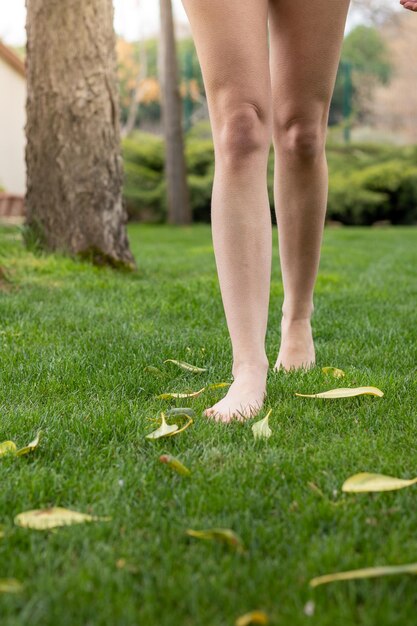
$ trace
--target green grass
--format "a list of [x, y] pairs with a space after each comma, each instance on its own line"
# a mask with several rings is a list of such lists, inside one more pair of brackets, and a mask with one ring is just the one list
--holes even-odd
[[[155, 426], [149, 419], [167, 407], [185, 404], [155, 399], [158, 392], [197, 389], [207, 383], [230, 380], [231, 353], [215, 270], [209, 227], [177, 228], [132, 225], [129, 236], [140, 268], [136, 275], [118, 274], [59, 256], [36, 256], [23, 249], [17, 228], [0, 228], [1, 258], [11, 282], [0, 290], [0, 441], [11, 439], [23, 447], [41, 427], [46, 432], [38, 450], [29, 457], [1, 459], [0, 520], [6, 535], [0, 542], [0, 578], [15, 577], [25, 584], [22, 595], [0, 595], [1, 626], [228, 626], [241, 614], [254, 609], [266, 610], [274, 626], [335, 626], [414, 625], [417, 606], [416, 579], [410, 576], [342, 583], [310, 589], [308, 583], [313, 576], [346, 569], [417, 561], [417, 487], [376, 495], [343, 495], [340, 489], [344, 479], [360, 470], [376, 471], [403, 477], [417, 476], [416, 347], [416, 295], [417, 229], [327, 229], [313, 317], [319, 366], [309, 373], [269, 374], [267, 408], [273, 408], [270, 423], [274, 435], [266, 442], [254, 442], [250, 423], [222, 426], [200, 418], [180, 436], [153, 442], [144, 438]], [[16, 528], [12, 518], [21, 511], [55, 505], [112, 517], [112, 522], [64, 528], [50, 534]], [[248, 552], [237, 555], [221, 545], [202, 542], [184, 535], [186, 528], [230, 527], [242, 537]], [[332, 401], [297, 398], [294, 393], [357, 385], [378, 385], [385, 393], [384, 399], [369, 397]], [[282, 291], [275, 249], [267, 350], [272, 365], [277, 354]], [[190, 480], [177, 475], [157, 460], [162, 452], [176, 455], [193, 470]], [[197, 376], [162, 361], [174, 357], [209, 369]], [[188, 401], [198, 414], [223, 393], [219, 390]], [[327, 379], [320, 369], [329, 364], [346, 370], [344, 381]], [[166, 374], [162, 379], [144, 372], [145, 365], [159, 366]], [[305, 616], [303, 608], [309, 599], [315, 602], [315, 616]], [[325, 498], [308, 486], [313, 481]], [[125, 559], [127, 567], [117, 567], [118, 560]]]

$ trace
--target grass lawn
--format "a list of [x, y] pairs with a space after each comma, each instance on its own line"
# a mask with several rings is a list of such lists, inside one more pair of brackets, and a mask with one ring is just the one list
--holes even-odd
[[[343, 480], [358, 471], [380, 472], [406, 478], [417, 476], [416, 339], [416, 297], [417, 229], [327, 229], [316, 293], [314, 324], [319, 367], [308, 373], [269, 374], [267, 409], [272, 408], [270, 440], [254, 442], [250, 423], [223, 426], [200, 417], [180, 436], [151, 442], [144, 436], [157, 426], [149, 419], [170, 406], [192, 406], [198, 414], [225, 392], [221, 388], [184, 402], [155, 399], [160, 392], [197, 390], [206, 384], [230, 380], [231, 353], [216, 275], [209, 227], [180, 228], [131, 225], [130, 240], [140, 268], [136, 275], [121, 275], [58, 256], [37, 256], [24, 250], [17, 227], [0, 228], [0, 261], [12, 283], [0, 283], [0, 441], [11, 439], [23, 447], [41, 427], [45, 434], [38, 449], [28, 457], [1, 459], [0, 519], [5, 535], [0, 541], [0, 578], [13, 577], [25, 584], [21, 595], [0, 594], [0, 626], [229, 626], [241, 614], [257, 609], [267, 611], [274, 626], [362, 626], [415, 625], [417, 608], [416, 577], [406, 576], [337, 583], [312, 589], [307, 585], [312, 577], [331, 572], [377, 565], [417, 562], [417, 486], [397, 492], [355, 495], [341, 493]], [[111, 522], [74, 526], [47, 533], [14, 527], [12, 518], [21, 511], [53, 505], [113, 517]], [[248, 549], [244, 554], [186, 536], [185, 530], [227, 526], [239, 534]], [[312, 393], [339, 386], [375, 385], [385, 392], [384, 398], [366, 397], [330, 401], [295, 397], [294, 392]], [[272, 365], [277, 354], [282, 293], [275, 249], [267, 350]], [[192, 471], [191, 478], [180, 477], [157, 460], [163, 453], [177, 455]], [[206, 373], [192, 375], [163, 360], [174, 357], [209, 369]], [[325, 377], [320, 368], [329, 364], [346, 370], [342, 381]], [[148, 364], [164, 370], [163, 378], [143, 371]], [[308, 600], [316, 603], [313, 617], [303, 610]]]

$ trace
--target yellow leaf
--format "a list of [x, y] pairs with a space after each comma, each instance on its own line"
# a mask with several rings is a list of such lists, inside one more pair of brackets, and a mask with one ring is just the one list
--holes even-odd
[[372, 395], [380, 397], [384, 395], [382, 391], [375, 387], [360, 387], [356, 388], [340, 388], [327, 391], [315, 394], [305, 394], [295, 393], [295, 395], [300, 397], [332, 399], [354, 397], [362, 395]]
[[6, 441], [2, 443], [0, 443], [0, 457], [4, 456], [8, 454], [15, 454], [17, 450], [17, 448], [14, 442], [12, 441]]
[[364, 472], [365, 473], [359, 473], [348, 478], [344, 483], [341, 491], [353, 493], [378, 492], [385, 491], [399, 490], [417, 483], [417, 478], [406, 480], [384, 475]]
[[161, 426], [157, 429], [146, 436], [147, 439], [157, 439], [168, 436], [172, 434], [178, 430], [178, 425], [174, 424], [170, 425], [166, 422], [164, 413], [161, 413]]
[[272, 411], [271, 409], [264, 418], [252, 425], [252, 431], [255, 439], [268, 439], [272, 435], [272, 431], [269, 426], [269, 417]]
[[16, 454], [18, 455], [16, 456], [21, 456], [25, 455], [29, 453], [38, 447], [41, 435], [42, 435], [42, 431], [39, 431], [36, 436], [35, 439], [26, 446], [23, 448], [18, 450]]
[[99, 517], [81, 513], [60, 507], [52, 507], [52, 508], [33, 510], [21, 513], [15, 517], [14, 521], [17, 526], [38, 530], [47, 530], [58, 527], [88, 522], [101, 521], [110, 521], [109, 517]]
[[235, 622], [235, 626], [250, 626], [251, 624], [266, 625], [269, 623], [269, 619], [266, 613], [262, 611], [254, 611], [247, 613], [238, 618]]
[[242, 541], [231, 529], [216, 528], [215, 529], [201, 530], [201, 531], [190, 529], [186, 530], [186, 534], [199, 539], [224, 543], [238, 552], [244, 552], [244, 547]]
[[221, 388], [225, 387], [230, 386], [231, 383], [225, 382], [222, 382], [218, 383], [212, 384], [207, 387], [207, 390], [209, 390]]
[[23, 586], [18, 580], [14, 579], [0, 579], [0, 593], [19, 593], [23, 590]]
[[403, 574], [417, 574], [417, 563], [416, 563], [397, 566], [386, 566], [366, 568], [330, 574], [314, 578], [310, 582], [310, 586], [314, 587], [336, 581], [342, 581], [369, 578], [383, 577], [383, 576]]
[[185, 362], [183, 362], [176, 360], [172, 359], [168, 359], [163, 362], [165, 363], [169, 362], [173, 363], [182, 369], [193, 372], [194, 373], [200, 373], [208, 371], [206, 370], [208, 369], [198, 367]]
[[195, 397], [199, 395], [205, 391], [207, 387], [203, 387], [203, 388], [195, 392], [185, 393], [164, 393], [157, 396], [158, 400], [159, 399], [184, 398]]
[[183, 398], [197, 397], [205, 391], [225, 387], [230, 385], [230, 383], [223, 382], [217, 383], [204, 387], [199, 390], [195, 392], [183, 393], [165, 393], [155, 396], [159, 399]]
[[331, 375], [336, 378], [342, 378], [345, 376], [345, 372], [343, 370], [333, 367], [323, 367], [322, 370], [325, 374], [327, 374]]
[[189, 469], [184, 465], [176, 458], [170, 455], [161, 455], [159, 458], [160, 462], [165, 464], [179, 474], [185, 476], [189, 476], [191, 473]]
[[193, 422], [192, 417], [191, 419], [188, 415], [189, 419], [187, 423], [180, 429], [172, 433], [171, 436], [175, 436], [182, 432], [190, 426]]

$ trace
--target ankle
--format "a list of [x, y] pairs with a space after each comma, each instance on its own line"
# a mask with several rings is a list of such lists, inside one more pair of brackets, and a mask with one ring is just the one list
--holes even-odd
[[263, 358], [259, 358], [249, 360], [247, 359], [234, 359], [233, 363], [232, 372], [234, 378], [240, 375], [247, 374], [255, 374], [264, 373], [266, 374], [269, 368], [269, 362], [266, 356]]
[[282, 310], [282, 321], [287, 324], [296, 323], [298, 322], [303, 323], [310, 322], [314, 311], [314, 307], [313, 303], [303, 306], [293, 307], [284, 303]]
[[300, 326], [307, 325], [311, 324], [311, 316], [300, 317], [283, 315], [281, 321], [281, 326]]

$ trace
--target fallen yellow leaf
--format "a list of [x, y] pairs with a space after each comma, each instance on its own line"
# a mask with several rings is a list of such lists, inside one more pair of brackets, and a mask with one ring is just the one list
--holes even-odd
[[227, 386], [230, 386], [230, 383], [223, 382], [217, 383], [204, 387], [199, 390], [195, 392], [181, 393], [165, 393], [155, 396], [159, 399], [184, 398], [196, 397], [203, 393], [204, 391], [209, 390], [220, 388]]
[[402, 489], [417, 483], [417, 478], [411, 479], [401, 479], [380, 474], [370, 473], [365, 472], [356, 474], [348, 478], [344, 483], [341, 490], [345, 492], [355, 493], [376, 492], [397, 490]]
[[322, 369], [323, 373], [331, 375], [336, 378], [341, 378], [345, 376], [345, 372], [343, 370], [333, 367], [323, 367]]
[[172, 359], [168, 359], [163, 362], [165, 363], [170, 362], [176, 365], [182, 369], [188, 371], [190, 371], [194, 373], [200, 373], [208, 371], [206, 370], [208, 369], [198, 367], [185, 362], [180, 361]]
[[17, 449], [16, 444], [12, 441], [7, 441], [0, 443], [0, 457], [10, 454], [16, 454]]
[[180, 430], [177, 424], [168, 425], [166, 421], [164, 413], [161, 413], [161, 420], [162, 422], [160, 427], [146, 436], [147, 439], [158, 439], [164, 437], [168, 437], [172, 436], [177, 435], [182, 432], [186, 429], [193, 423], [193, 419], [186, 415], [184, 416], [188, 418], [188, 421]]
[[250, 626], [251, 624], [266, 625], [269, 623], [269, 619], [266, 613], [262, 611], [254, 611], [247, 613], [238, 618], [235, 622], [235, 626]]
[[272, 431], [269, 425], [269, 417], [272, 411], [272, 408], [264, 418], [253, 424], [252, 429], [253, 434], [255, 439], [268, 439], [272, 435]]
[[397, 566], [386, 566], [366, 568], [342, 572], [334, 573], [314, 578], [310, 582], [310, 586], [314, 587], [336, 581], [342, 581], [369, 578], [383, 577], [383, 576], [403, 574], [417, 574], [417, 563], [416, 563]]
[[23, 590], [23, 586], [18, 580], [14, 579], [10, 578], [12, 579], [0, 579], [0, 593], [19, 593]]
[[25, 455], [29, 453], [38, 447], [41, 435], [42, 435], [42, 431], [40, 430], [33, 441], [23, 448], [18, 450], [16, 454], [18, 455], [16, 456], [21, 456]]
[[191, 473], [189, 469], [184, 465], [176, 458], [170, 455], [161, 455], [159, 458], [160, 462], [165, 464], [179, 474], [185, 476], [189, 476]]
[[32, 510], [18, 514], [15, 518], [14, 521], [17, 526], [38, 530], [47, 530], [58, 527], [88, 522], [103, 521], [109, 521], [110, 517], [99, 517], [81, 513], [60, 507], [54, 507], [45, 509]]
[[198, 539], [212, 541], [217, 541], [226, 544], [238, 552], [244, 552], [244, 547], [242, 541], [233, 530], [221, 528], [213, 528], [215, 529], [200, 530], [187, 529], [186, 534]]
[[171, 425], [167, 424], [164, 413], [161, 413], [161, 426], [157, 429], [145, 436], [148, 439], [158, 439], [172, 434], [179, 429], [178, 424], [173, 424]]
[[305, 394], [295, 393], [295, 395], [300, 397], [317, 398], [333, 399], [354, 397], [362, 395], [371, 395], [381, 397], [384, 395], [382, 391], [375, 387], [360, 387], [356, 388], [340, 388], [314, 394]]
[[195, 392], [183, 393], [164, 393], [157, 396], [158, 400], [159, 399], [184, 398], [195, 397], [203, 393], [206, 389], [206, 387], [204, 387], [199, 390]]
[[228, 385], [229, 387], [231, 383], [225, 382], [221, 382], [219, 383], [215, 383], [208, 386], [206, 387], [208, 388], [205, 389], [210, 390], [227, 387]]

